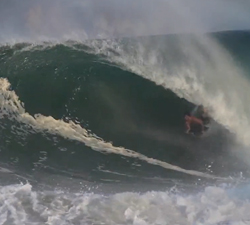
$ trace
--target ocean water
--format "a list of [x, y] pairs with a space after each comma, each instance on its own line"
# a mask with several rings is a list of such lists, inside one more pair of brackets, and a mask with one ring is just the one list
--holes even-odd
[[[204, 224], [215, 225], [250, 224], [249, 203], [250, 194], [249, 183], [250, 108], [248, 97], [250, 93], [249, 68], [249, 53], [250, 33], [246, 31], [233, 31], [198, 35], [188, 34], [148, 36], [133, 38], [78, 40], [72, 39], [56, 41], [16, 41], [12, 43], [2, 43], [0, 47], [0, 176], [0, 224], [133, 224], [139, 225], [153, 224], [158, 225], [172, 224], [195, 225]], [[207, 107], [212, 118], [210, 129], [200, 138], [185, 134], [184, 120], [183, 116], [186, 111], [191, 111], [199, 103]]]

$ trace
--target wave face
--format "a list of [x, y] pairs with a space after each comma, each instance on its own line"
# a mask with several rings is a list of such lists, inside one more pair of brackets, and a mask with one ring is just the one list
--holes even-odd
[[[71, 40], [63, 42], [17, 43], [13, 45], [1, 45], [0, 50], [0, 88], [1, 126], [0, 157], [2, 180], [1, 194], [15, 193], [15, 199], [8, 205], [2, 204], [0, 221], [15, 223], [18, 221], [38, 223], [45, 221], [51, 224], [63, 223], [98, 224], [102, 222], [108, 224], [164, 224], [173, 221], [183, 224], [215, 224], [221, 222], [244, 221], [250, 218], [238, 216], [246, 212], [247, 204], [242, 199], [241, 208], [234, 211], [238, 204], [223, 186], [215, 187], [214, 185], [223, 183], [228, 185], [239, 181], [240, 176], [248, 178], [248, 162], [250, 107], [247, 103], [250, 90], [248, 74], [249, 45], [250, 37], [249, 32], [227, 32], [202, 35], [178, 35], [158, 36], [104, 40], [89, 40], [82, 42]], [[185, 134], [183, 116], [186, 111], [191, 111], [198, 104], [202, 104], [208, 108], [213, 119], [210, 129], [202, 138], [196, 138]], [[216, 204], [227, 209], [228, 214], [214, 218], [212, 211], [206, 212], [205, 208], [212, 208]], [[162, 207], [171, 209], [174, 214], [164, 215]], [[25, 200], [28, 206], [18, 205], [19, 197]], [[17, 180], [30, 182], [25, 185], [15, 185]], [[177, 193], [170, 192], [173, 185], [178, 189]], [[15, 212], [8, 213], [9, 207], [15, 207]], [[59, 189], [63, 192], [54, 191], [50, 194], [45, 191]], [[95, 193], [88, 195], [88, 189]], [[145, 194], [135, 194], [136, 190]], [[222, 194], [224, 200], [218, 200]], [[59, 211], [53, 212], [57, 206]], [[147, 217], [149, 209], [152, 213]]]

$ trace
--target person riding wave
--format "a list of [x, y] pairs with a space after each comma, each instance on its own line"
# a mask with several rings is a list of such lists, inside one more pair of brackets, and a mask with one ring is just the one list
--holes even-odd
[[191, 116], [189, 112], [188, 111], [185, 115], [185, 121], [186, 129], [186, 133], [190, 133], [190, 131], [199, 131], [201, 133], [205, 132], [204, 131], [204, 124], [202, 120], [194, 116]]
[[185, 117], [186, 133], [198, 133], [202, 134], [205, 130], [206, 129], [208, 129], [209, 128], [205, 126], [210, 123], [210, 118], [207, 111], [204, 107], [203, 105], [199, 105], [195, 113], [195, 116], [190, 114], [189, 112], [185, 113]]

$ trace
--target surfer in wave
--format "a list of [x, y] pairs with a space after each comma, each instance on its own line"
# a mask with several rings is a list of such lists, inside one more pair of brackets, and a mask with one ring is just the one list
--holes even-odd
[[186, 133], [192, 133], [196, 135], [199, 134], [203, 134], [206, 129], [207, 131], [208, 127], [204, 126], [207, 125], [210, 123], [210, 119], [207, 110], [201, 105], [199, 105], [192, 113], [192, 115], [188, 112], [185, 113], [185, 117]]

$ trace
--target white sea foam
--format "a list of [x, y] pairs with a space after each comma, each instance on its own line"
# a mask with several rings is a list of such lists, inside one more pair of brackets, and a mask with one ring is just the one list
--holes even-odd
[[248, 212], [250, 205], [249, 200], [245, 199], [241, 200], [234, 196], [230, 195], [226, 189], [211, 186], [196, 194], [184, 194], [170, 191], [160, 192], [154, 191], [143, 193], [125, 192], [112, 195], [102, 195], [90, 193], [67, 193], [63, 191], [45, 192], [47, 191], [35, 191], [30, 184], [20, 184], [0, 187], [0, 224], [48, 224], [52, 225], [61, 224], [65, 225], [76, 224], [105, 224], [112, 225], [122, 224], [145, 225], [164, 225], [168, 224], [189, 225], [243, 225], [250, 224], [250, 216]]

